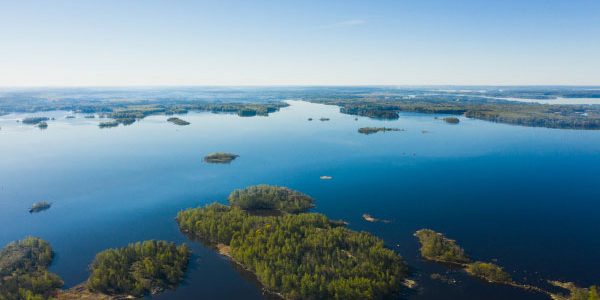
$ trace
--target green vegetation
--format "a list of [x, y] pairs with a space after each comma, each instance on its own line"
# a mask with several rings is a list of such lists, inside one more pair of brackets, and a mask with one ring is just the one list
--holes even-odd
[[577, 286], [571, 282], [549, 281], [551, 284], [564, 289], [570, 292], [566, 295], [555, 293], [549, 293], [553, 300], [600, 300], [600, 294], [598, 286], [592, 286], [588, 288], [581, 288]]
[[398, 128], [378, 127], [362, 127], [364, 128], [359, 128], [358, 131], [359, 133], [367, 135], [379, 132], [396, 131], [401, 131], [403, 130]]
[[268, 289], [279, 294], [288, 299], [375, 299], [384, 298], [398, 291], [407, 272], [407, 268], [402, 258], [392, 251], [384, 247], [383, 241], [365, 232], [356, 232], [340, 226], [332, 226], [329, 220], [321, 214], [310, 213], [263, 217], [252, 215], [238, 207], [230, 207], [219, 204], [212, 204], [202, 208], [189, 209], [178, 213], [177, 220], [181, 230], [196, 238], [215, 244], [228, 244], [231, 258], [256, 275], [258, 280]]
[[460, 121], [461, 120], [455, 117], [446, 117], [441, 120], [445, 121], [446, 123], [453, 124], [458, 124]]
[[44, 201], [39, 201], [41, 202], [34, 203], [30, 209], [29, 210], [30, 213], [36, 213], [45, 210], [49, 209], [51, 207], [51, 203]]
[[530, 103], [521, 103], [482, 98], [464, 97], [464, 100], [449, 96], [422, 96], [408, 99], [401, 97], [392, 97], [393, 99], [378, 97], [363, 97], [344, 99], [314, 99], [313, 102], [339, 106], [342, 113], [369, 117], [379, 119], [399, 119], [398, 112], [411, 112], [441, 114], [463, 114], [467, 117], [489, 121], [503, 123], [526, 126], [571, 129], [600, 129], [600, 105], [557, 105]]
[[457, 245], [455, 241], [447, 238], [442, 234], [429, 229], [421, 229], [414, 234], [418, 238], [421, 245], [420, 251], [422, 256], [427, 259], [446, 263], [463, 264], [470, 262], [470, 259], [465, 254], [463, 249]]
[[221, 152], [214, 152], [216, 153], [211, 153], [204, 157], [204, 161], [208, 163], [221, 163], [219, 164], [229, 163], [237, 158], [239, 156], [234, 154]]
[[28, 237], [24, 239], [10, 243], [0, 251], [0, 300], [36, 300], [49, 299], [63, 285], [63, 281], [55, 274], [48, 272], [47, 270], [53, 259], [53, 253], [51, 247], [46, 241], [33, 237]]
[[100, 128], [110, 128], [119, 126], [119, 123], [116, 121], [108, 121], [104, 122], [100, 122], [99, 125]]
[[175, 287], [182, 279], [187, 268], [190, 255], [190, 251], [186, 245], [178, 246], [171, 242], [151, 240], [128, 245], [122, 248], [106, 250], [97, 254], [91, 266], [91, 274], [87, 284], [88, 288], [95, 291], [111, 295], [120, 294], [128, 294], [136, 296], [159, 292], [165, 289]]
[[239, 189], [234, 191], [229, 195], [228, 200], [231, 205], [246, 210], [258, 210], [262, 209], [277, 210], [289, 213], [297, 213], [305, 211], [313, 207], [314, 200], [309, 196], [300, 192], [284, 187], [265, 185], [258, 185], [256, 186], [251, 186], [241, 190]]
[[21, 121], [23, 124], [34, 125], [40, 124], [40, 123], [48, 121], [50, 119], [47, 117], [29, 117], [25, 118]]
[[176, 117], [170, 117], [172, 118], [168, 118], [167, 121], [172, 123], [176, 125], [183, 126], [190, 125], [190, 123], [186, 121]]
[[489, 282], [498, 283], [511, 283], [512, 280], [509, 274], [505, 272], [502, 268], [492, 263], [480, 262], [474, 262], [467, 265], [466, 270], [470, 275], [478, 277], [483, 279]]

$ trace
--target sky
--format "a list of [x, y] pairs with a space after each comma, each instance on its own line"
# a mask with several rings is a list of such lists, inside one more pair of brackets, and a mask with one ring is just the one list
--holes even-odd
[[224, 85], [600, 85], [600, 1], [596, 0], [518, 0], [452, 0], [376, 1], [328, 0], [226, 1], [81, 0], [61, 1], [0, 0], [0, 86], [85, 86]]

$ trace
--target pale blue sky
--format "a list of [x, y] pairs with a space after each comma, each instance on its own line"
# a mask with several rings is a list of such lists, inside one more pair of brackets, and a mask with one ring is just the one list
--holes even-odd
[[456, 0], [438, 1], [417, 0], [411, 1], [165, 1], [86, 1], [82, 0], [62, 1], [0, 1], [0, 86], [99, 86], [155, 85], [349, 85], [500, 84], [549, 84], [600, 85], [600, 0], [531, 1]]

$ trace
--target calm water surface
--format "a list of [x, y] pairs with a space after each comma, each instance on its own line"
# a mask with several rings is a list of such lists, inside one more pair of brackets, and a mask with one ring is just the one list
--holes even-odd
[[[194, 255], [186, 280], [179, 288], [153, 298], [163, 299], [265, 299], [253, 278], [210, 250], [189, 240], [179, 232], [174, 217], [179, 210], [225, 200], [231, 190], [261, 183], [284, 185], [308, 193], [317, 200], [315, 211], [349, 221], [352, 229], [368, 231], [384, 239], [387, 245], [401, 254], [413, 268], [420, 289], [402, 297], [415, 299], [547, 299], [540, 295], [505, 286], [487, 284], [466, 276], [463, 272], [420, 260], [414, 231], [424, 227], [443, 232], [460, 243], [474, 259], [498, 261], [518, 281], [543, 285], [546, 279], [570, 280], [582, 285], [600, 284], [600, 188], [600, 132], [520, 127], [462, 118], [460, 125], [449, 125], [426, 114], [402, 114], [398, 121], [381, 121], [340, 114], [337, 107], [293, 101], [291, 106], [267, 117], [242, 118], [234, 115], [195, 113], [180, 116], [193, 124], [182, 127], [166, 123], [166, 116], [152, 116], [130, 126], [105, 129], [97, 128], [98, 119], [65, 119], [66, 111], [37, 114], [56, 117], [45, 131], [17, 123], [24, 115], [0, 116], [0, 245], [32, 234], [48, 240], [57, 254], [51, 269], [62, 277], [68, 287], [81, 283], [89, 276], [87, 267], [98, 251], [146, 239], [162, 239], [192, 244]], [[202, 162], [203, 155], [216, 151], [239, 153], [240, 158], [229, 165], [210, 165]], [[360, 135], [357, 129], [366, 126], [401, 127], [407, 131]], [[53, 202], [52, 209], [36, 214], [27, 213], [31, 204], [42, 200]], [[458, 280], [454, 286], [429, 279], [430, 274], [438, 272]], [[360, 219], [363, 213], [391, 220], [390, 224], [368, 223]], [[319, 180], [320, 175], [331, 175], [332, 181]], [[328, 122], [317, 121], [321, 117], [331, 118]]]

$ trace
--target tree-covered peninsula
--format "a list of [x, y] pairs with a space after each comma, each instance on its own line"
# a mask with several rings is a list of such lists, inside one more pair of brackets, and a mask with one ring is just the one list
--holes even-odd
[[512, 282], [511, 276], [506, 272], [499, 266], [493, 263], [481, 262], [477, 262], [469, 263], [465, 269], [467, 273], [473, 276], [481, 278], [489, 282], [498, 283], [508, 283]]
[[253, 215], [237, 207], [231, 207], [218, 204], [212, 204], [201, 208], [188, 209], [179, 213], [177, 219], [181, 230], [191, 236], [216, 245], [219, 244], [228, 251], [232, 259], [256, 275], [258, 279], [267, 289], [288, 299], [381, 299], [399, 291], [407, 272], [407, 268], [402, 258], [393, 251], [385, 248], [383, 241], [365, 232], [355, 232], [344, 227], [332, 226], [326, 217], [317, 213], [287, 214], [280, 216], [259, 216]]
[[582, 288], [577, 286], [571, 282], [549, 281], [549, 283], [557, 287], [559, 287], [567, 291], [569, 293], [551, 293], [550, 295], [553, 300], [600, 300], [600, 291], [599, 287], [594, 285], [587, 288]]
[[507, 273], [499, 266], [492, 263], [482, 262], [473, 262], [470, 258], [466, 256], [465, 251], [453, 240], [447, 238], [442, 234], [429, 229], [421, 229], [414, 234], [418, 239], [421, 246], [420, 248], [421, 256], [425, 259], [438, 262], [455, 264], [464, 267], [466, 272], [471, 275], [480, 278], [489, 282], [497, 283], [512, 284], [516, 286], [530, 288], [525, 286], [514, 284], [511, 276]]
[[122, 248], [108, 249], [97, 254], [91, 266], [91, 274], [87, 282], [87, 287], [91, 290], [110, 295], [131, 295], [139, 297], [151, 293], [157, 293], [169, 288], [173, 288], [182, 280], [188, 265], [188, 261], [191, 253], [186, 245], [178, 245], [168, 242], [151, 240], [132, 244]]
[[[308, 100], [313, 102], [340, 106], [340, 113], [370, 117], [370, 118], [395, 120], [399, 118], [399, 112], [409, 112], [464, 115], [469, 118], [525, 126], [554, 128], [573, 129], [581, 129], [600, 130], [600, 105], [561, 105], [513, 102], [472, 96], [432, 95], [421, 95], [416, 97], [408, 98], [401, 96], [387, 96], [351, 97], [344, 99], [336, 97], [320, 97]], [[454, 119], [448, 119], [449, 123], [458, 122]]]
[[39, 300], [48, 299], [56, 294], [58, 289], [63, 286], [63, 281], [55, 274], [48, 272], [48, 268], [52, 261], [53, 257], [53, 251], [49, 244], [44, 240], [34, 237], [27, 237], [25, 239], [13, 242], [4, 247], [0, 252], [0, 300]]
[[421, 229], [416, 232], [415, 235], [418, 239], [421, 246], [420, 249], [421, 256], [426, 259], [446, 263], [461, 264], [469, 263], [470, 259], [465, 254], [464, 249], [457, 245], [456, 241], [447, 238], [442, 234], [429, 229]]
[[262, 209], [277, 210], [289, 213], [296, 213], [303, 212], [313, 207], [314, 200], [309, 196], [298, 191], [285, 187], [265, 185], [258, 185], [236, 190], [229, 194], [228, 200], [231, 205], [246, 210], [258, 210]]

